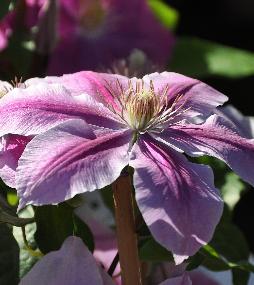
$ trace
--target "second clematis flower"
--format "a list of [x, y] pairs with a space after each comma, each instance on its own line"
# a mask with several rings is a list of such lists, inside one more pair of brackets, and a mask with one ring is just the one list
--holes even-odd
[[35, 136], [27, 145], [19, 161], [16, 176], [16, 186], [20, 200], [20, 209], [29, 204], [39, 205], [48, 204], [55, 204], [73, 197], [77, 194], [102, 188], [115, 181], [127, 165], [135, 168], [133, 180], [137, 204], [144, 219], [155, 239], [173, 253], [177, 265], [194, 253], [211, 239], [215, 228], [222, 214], [223, 202], [213, 182], [213, 173], [209, 166], [192, 163], [187, 160], [186, 155], [192, 156], [209, 155], [222, 160], [247, 182], [254, 184], [253, 166], [254, 160], [254, 141], [241, 137], [230, 122], [214, 114], [216, 107], [226, 101], [227, 97], [202, 82], [174, 73], [166, 72], [147, 75], [141, 79], [133, 78], [129, 79], [123, 76], [88, 72], [82, 72], [57, 78], [47, 78], [26, 88], [13, 90], [0, 99], [0, 137], [8, 133], [26, 136]]

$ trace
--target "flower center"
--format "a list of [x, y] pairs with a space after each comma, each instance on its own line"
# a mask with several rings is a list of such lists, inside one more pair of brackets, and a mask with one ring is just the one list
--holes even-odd
[[127, 86], [122, 85], [118, 79], [112, 84], [116, 86], [112, 86], [109, 82], [106, 87], [112, 97], [110, 105], [108, 102], [108, 107], [115, 115], [119, 117], [121, 122], [134, 130], [134, 134], [141, 134], [149, 131], [156, 132], [160, 132], [170, 125], [175, 125], [181, 123], [184, 119], [183, 114], [191, 108], [189, 107], [185, 108], [185, 104], [187, 101], [183, 99], [183, 95], [179, 94], [174, 96], [173, 95], [169, 101], [168, 96], [169, 85], [165, 85], [161, 90], [155, 90], [152, 80], [149, 85], [142, 80], [135, 80], [134, 84], [130, 79]]
[[[115, 114], [121, 118], [121, 120], [136, 132], [142, 133], [152, 128], [159, 123], [161, 123], [166, 118], [163, 114], [167, 113], [168, 99], [167, 101], [168, 85], [160, 92], [155, 92], [153, 83], [151, 80], [149, 85], [145, 84], [143, 80], [139, 80], [134, 84], [129, 80], [127, 89], [123, 87], [118, 80], [116, 81], [117, 89], [108, 87], [108, 89], [112, 96], [115, 104], [109, 107]], [[112, 91], [117, 90], [119, 91]]]
[[90, 0], [88, 1], [80, 0], [80, 16], [79, 16], [81, 28], [82, 27], [86, 33], [96, 33], [101, 27], [105, 19], [106, 13], [106, 12], [101, 2], [101, 0]]
[[156, 97], [152, 83], [149, 89], [144, 89], [144, 81], [140, 81], [136, 83], [136, 87], [134, 90], [133, 85], [126, 91], [124, 95], [126, 99], [125, 104], [126, 113], [125, 116], [128, 123], [133, 129], [137, 130], [141, 130], [145, 129], [154, 116], [157, 114], [160, 108], [159, 102]]

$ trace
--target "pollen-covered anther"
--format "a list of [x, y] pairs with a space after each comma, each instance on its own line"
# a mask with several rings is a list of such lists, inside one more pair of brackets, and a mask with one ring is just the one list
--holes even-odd
[[127, 91], [125, 91], [124, 98], [125, 118], [128, 123], [132, 128], [136, 130], [140, 130], [145, 129], [154, 116], [159, 112], [160, 108], [160, 101], [156, 95], [154, 89], [152, 82], [150, 83], [150, 87], [148, 88], [144, 86], [144, 82], [145, 81], [141, 80], [136, 83], [135, 88], [130, 81], [129, 83], [129, 87]]
[[142, 80], [135, 81], [135, 84], [130, 79], [127, 86], [123, 86], [117, 78], [114, 88], [111, 84], [107, 84], [107, 89], [111, 95], [114, 103], [108, 104], [108, 108], [122, 121], [122, 123], [127, 125], [134, 130], [143, 133], [147, 131], [160, 132], [166, 125], [173, 124], [177, 124], [181, 122], [180, 116], [191, 108], [184, 108], [186, 100], [183, 100], [183, 94], [180, 94], [169, 102], [168, 97], [169, 86], [167, 85], [161, 90], [155, 90], [152, 80], [149, 85]]

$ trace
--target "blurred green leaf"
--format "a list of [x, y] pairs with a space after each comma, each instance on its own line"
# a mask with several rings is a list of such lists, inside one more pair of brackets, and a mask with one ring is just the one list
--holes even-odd
[[110, 185], [108, 186], [107, 186], [100, 190], [100, 194], [101, 196], [103, 201], [107, 207], [111, 212], [112, 213], [114, 214], [114, 206], [113, 193], [111, 185]]
[[10, 1], [8, 0], [1, 0], [0, 11], [0, 20], [8, 13], [9, 9]]
[[178, 39], [175, 47], [170, 66], [170, 70], [194, 77], [202, 78], [216, 75], [217, 76], [222, 76], [232, 78], [236, 78], [253, 75], [254, 73], [254, 53], [216, 43], [209, 41], [196, 38], [187, 37], [183, 37]]
[[151, 261], [155, 262], [160, 261], [173, 261], [173, 257], [171, 253], [165, 248], [158, 243], [151, 237], [146, 240], [140, 248], [139, 251], [139, 255], [141, 260], [144, 261]]
[[74, 234], [82, 239], [89, 249], [89, 250], [93, 252], [94, 248], [94, 242], [93, 235], [90, 229], [80, 218], [75, 215], [73, 216], [74, 228]]
[[13, 190], [9, 190], [7, 193], [7, 200], [9, 204], [9, 205], [13, 206], [17, 206], [19, 200], [17, 194], [17, 192]]
[[247, 285], [249, 280], [250, 274], [251, 273], [237, 268], [233, 268], [235, 269], [232, 269], [232, 273], [233, 285]]
[[0, 224], [0, 284], [3, 285], [17, 285], [19, 280], [19, 248], [16, 241], [13, 236], [12, 231], [12, 229], [5, 224]]
[[[28, 249], [24, 241], [22, 230], [20, 227], [13, 227], [13, 234], [19, 245], [20, 250], [19, 259], [19, 275], [21, 279], [32, 267], [39, 259], [41, 257], [40, 252], [39, 252], [34, 238], [34, 234], [36, 230], [36, 223], [31, 223], [33, 224], [26, 225], [25, 230], [26, 235], [26, 239], [31, 249]], [[33, 217], [34, 216], [34, 212], [32, 206], [28, 206], [23, 210], [21, 211], [20, 216], [25, 219], [29, 219]]]
[[204, 262], [205, 256], [199, 252], [193, 256], [189, 257], [188, 262], [188, 266], [187, 264], [186, 270], [189, 271], [193, 270], [200, 266]]
[[240, 180], [239, 176], [232, 172], [228, 173], [227, 173], [225, 177], [225, 183], [221, 188], [223, 199], [232, 210], [236, 204], [239, 200], [242, 192], [245, 188], [245, 184]]
[[16, 226], [21, 227], [34, 221], [32, 218], [22, 218], [18, 217], [18, 216], [13, 208], [11, 208], [5, 200], [0, 194], [0, 223], [7, 223]]
[[72, 214], [73, 212], [71, 207], [65, 203], [60, 204], [55, 206], [51, 205], [41, 206], [35, 208], [35, 219], [37, 226], [37, 230], [35, 234], [35, 239], [41, 251], [46, 254], [47, 253], [54, 250], [59, 250], [61, 246], [64, 241], [68, 236], [73, 235], [73, 218]]
[[224, 257], [230, 262], [236, 262], [248, 260], [250, 252], [249, 248], [244, 236], [238, 227], [234, 225], [231, 221], [230, 214], [226, 206], [221, 220], [216, 229], [213, 237], [209, 245], [215, 249], [218, 253]]
[[[13, 76], [17, 76], [19, 78], [23, 77], [24, 78], [28, 76], [31, 67], [31, 63], [33, 58], [33, 50], [31, 50], [32, 45], [30, 37], [29, 32], [22, 30], [17, 31], [10, 37], [8, 46], [5, 50], [0, 53], [0, 57], [1, 61], [5, 63], [0, 69], [1, 74], [2, 78], [9, 81], [14, 79]], [[6, 66], [8, 71], [5, 70]]]
[[226, 206], [221, 220], [215, 231], [213, 238], [210, 243], [202, 248], [194, 257], [201, 254], [203, 256], [202, 265], [213, 271], [219, 271], [232, 270], [233, 280], [234, 285], [246, 285], [249, 277], [249, 272], [254, 272], [254, 265], [248, 262], [249, 254], [249, 249], [246, 240], [241, 232], [231, 221], [230, 212]]
[[162, 0], [148, 0], [148, 4], [155, 15], [165, 27], [170, 29], [173, 30], [176, 28], [179, 21], [179, 14], [177, 10], [164, 3]]
[[73, 209], [71, 206], [66, 203], [62, 203], [55, 206], [51, 205], [36, 207], [35, 212], [35, 220], [37, 224], [37, 230], [35, 234], [35, 239], [40, 249], [43, 253], [47, 253], [53, 250], [58, 250], [61, 246], [65, 239], [69, 236], [75, 234], [83, 239], [84, 242], [92, 251], [94, 246], [92, 233], [86, 224], [78, 218], [74, 216]]

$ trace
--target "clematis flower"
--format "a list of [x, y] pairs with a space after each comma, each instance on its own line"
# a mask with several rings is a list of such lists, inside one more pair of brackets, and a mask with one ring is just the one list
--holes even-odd
[[[43, 0], [26, 0], [25, 3], [24, 25], [28, 30], [35, 26], [39, 27], [36, 37], [36, 46], [37, 52], [50, 54], [49, 61], [48, 74], [54, 75], [79, 71], [86, 69], [98, 70], [104, 68], [110, 68], [120, 59], [125, 59], [136, 49], [141, 50], [152, 63], [162, 67], [164, 67], [168, 60], [171, 52], [174, 41], [172, 34], [157, 21], [145, 0], [133, 0], [129, 1], [121, 0], [114, 1], [110, 0], [58, 0], [56, 6], [55, 1]], [[8, 39], [15, 29], [16, 11], [11, 11], [0, 23], [0, 51], [8, 46]], [[55, 47], [56, 37], [58, 40]]]
[[[202, 82], [179, 74], [166, 72], [147, 75], [140, 79], [135, 78], [129, 79], [123, 76], [85, 72], [65, 76], [69, 90], [59, 83], [64, 79], [60, 77], [57, 84], [40, 83], [23, 89], [15, 89], [0, 99], [0, 137], [8, 133], [28, 136], [36, 135], [27, 145], [19, 161], [16, 176], [16, 185], [20, 201], [19, 209], [29, 204], [39, 205], [48, 204], [55, 204], [71, 198], [77, 194], [103, 188], [116, 180], [127, 165], [132, 166], [135, 170], [133, 179], [137, 203], [145, 221], [155, 239], [173, 253], [176, 264], [180, 263], [210, 240], [222, 213], [223, 202], [213, 182], [213, 173], [209, 166], [189, 162], [183, 153], [191, 156], [210, 155], [222, 160], [246, 181], [253, 185], [254, 179], [252, 168], [254, 160], [254, 148], [253, 141], [239, 136], [224, 119], [214, 114], [215, 107], [224, 103], [228, 98]], [[205, 122], [196, 124], [197, 116]]]
[[129, 1], [121, 0], [83, 0], [79, 1], [75, 0], [67, 1], [61, 0], [59, 7], [59, 42], [49, 61], [49, 67], [48, 74], [57, 75], [83, 70], [96, 70], [103, 67], [111, 67], [114, 62], [119, 59], [127, 58], [133, 49], [138, 49], [144, 52], [153, 63], [163, 67], [168, 60], [174, 40], [172, 35], [157, 21], [148, 6], [146, 0], [133, 0]]

